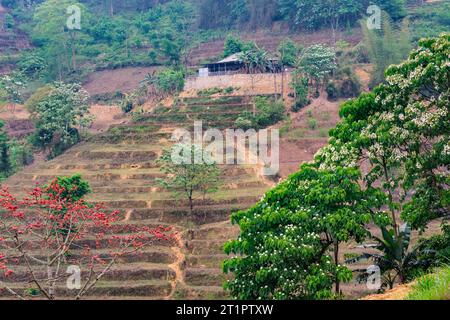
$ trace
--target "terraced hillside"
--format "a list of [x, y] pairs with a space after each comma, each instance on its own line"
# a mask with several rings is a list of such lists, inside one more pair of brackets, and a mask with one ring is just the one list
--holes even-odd
[[[237, 230], [228, 223], [231, 210], [249, 207], [261, 197], [269, 185], [259, 177], [257, 166], [223, 166], [223, 186], [219, 192], [208, 197], [205, 201], [197, 199], [193, 217], [188, 215], [188, 202], [175, 198], [157, 185], [155, 179], [162, 176], [155, 161], [166, 147], [171, 145], [170, 139], [173, 129], [181, 126], [192, 127], [194, 119], [203, 120], [205, 125], [221, 128], [229, 127], [243, 110], [251, 107], [245, 97], [221, 97], [217, 98], [184, 98], [171, 108], [158, 107], [154, 113], [140, 114], [132, 123], [112, 126], [106, 133], [94, 136], [90, 140], [71, 149], [58, 158], [27, 169], [9, 179], [6, 183], [14, 194], [22, 194], [36, 183], [46, 183], [56, 176], [64, 176], [80, 173], [92, 186], [93, 192], [88, 199], [92, 202], [104, 202], [109, 208], [123, 210], [123, 220], [117, 227], [117, 232], [124, 232], [129, 224], [162, 225], [173, 225], [180, 233], [179, 240], [169, 243], [164, 243], [151, 247], [141, 254], [130, 255], [123, 258], [91, 294], [95, 297], [163, 299], [176, 298], [208, 298], [223, 297], [221, 263], [224, 257], [222, 247], [226, 240], [236, 236]], [[20, 281], [21, 276], [19, 271], [14, 278], [6, 281]], [[15, 285], [25, 290], [29, 285], [19, 283]], [[96, 249], [101, 253], [102, 247]]]

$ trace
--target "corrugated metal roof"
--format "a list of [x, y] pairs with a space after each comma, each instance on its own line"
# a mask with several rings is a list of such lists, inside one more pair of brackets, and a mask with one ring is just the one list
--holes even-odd
[[216, 63], [221, 63], [236, 62], [240, 61], [239, 56], [240, 53], [236, 53]]

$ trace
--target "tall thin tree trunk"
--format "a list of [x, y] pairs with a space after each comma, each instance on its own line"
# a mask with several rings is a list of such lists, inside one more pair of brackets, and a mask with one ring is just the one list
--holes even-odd
[[[337, 239], [335, 239], [334, 242], [334, 257], [336, 268], [339, 264], [339, 243]], [[336, 294], [340, 294], [340, 282], [338, 278], [338, 276], [336, 273], [335, 284], [335, 290]]]

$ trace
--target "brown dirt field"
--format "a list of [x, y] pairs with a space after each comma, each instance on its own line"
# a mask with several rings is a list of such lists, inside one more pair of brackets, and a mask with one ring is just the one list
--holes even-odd
[[92, 133], [98, 133], [105, 132], [112, 125], [125, 123], [129, 120], [123, 114], [122, 110], [117, 106], [93, 105], [90, 108], [90, 112], [95, 118], [93, 123], [89, 131]]
[[125, 68], [113, 70], [107, 70], [95, 72], [89, 75], [87, 80], [82, 86], [88, 91], [90, 95], [97, 95], [119, 91], [123, 93], [129, 92], [139, 87], [139, 83], [144, 79], [146, 75], [158, 69], [157, 67], [132, 67], [128, 68]]
[[24, 120], [29, 119], [29, 114], [25, 107], [21, 105], [15, 105], [13, 108], [12, 105], [1, 105], [0, 108], [0, 120], [6, 121], [15, 120]]

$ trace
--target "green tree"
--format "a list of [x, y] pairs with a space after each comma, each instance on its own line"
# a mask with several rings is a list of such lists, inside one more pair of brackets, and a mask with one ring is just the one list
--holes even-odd
[[[337, 294], [340, 290], [339, 285], [342, 281], [349, 281], [352, 277], [351, 271], [339, 262], [339, 244], [353, 239], [360, 241], [366, 237], [365, 223], [371, 220], [369, 205], [375, 203], [377, 199], [370, 191], [363, 191], [358, 183], [359, 173], [356, 169], [337, 168], [333, 170], [320, 170], [314, 165], [304, 164], [301, 169], [264, 196], [262, 200], [251, 209], [233, 214], [232, 222], [239, 225], [241, 229], [239, 239], [228, 242], [225, 247], [225, 253], [239, 255], [224, 262], [224, 272], [234, 272], [235, 278], [226, 284], [226, 288], [238, 299], [325, 299], [333, 297], [332, 288], [334, 283]], [[367, 202], [359, 201], [366, 198]]]
[[254, 47], [247, 47], [243, 49], [243, 51], [238, 54], [238, 58], [244, 65], [247, 73], [252, 74], [256, 73], [265, 72], [272, 67], [269, 59], [268, 52], [261, 48], [255, 45]]
[[320, 86], [324, 84], [328, 78], [337, 67], [336, 62], [336, 54], [334, 50], [324, 45], [318, 44], [319, 45], [314, 45], [306, 49], [303, 54], [299, 58], [297, 62], [296, 68], [301, 72], [306, 75], [309, 79], [315, 86], [316, 92], [318, 92]]
[[21, 90], [25, 88], [26, 84], [26, 80], [23, 74], [19, 72], [12, 72], [9, 74], [7, 74], [0, 77], [0, 92], [4, 92], [4, 96], [3, 98], [14, 105], [22, 102], [22, 98], [23, 99]]
[[[66, 84], [58, 82], [53, 84], [52, 89], [47, 96], [40, 101], [36, 106], [35, 112], [33, 116], [36, 120], [36, 124], [37, 130], [36, 137], [40, 145], [46, 147], [55, 143], [60, 144], [63, 149], [68, 146], [78, 142], [78, 133], [77, 126], [87, 127], [92, 121], [92, 117], [89, 115], [88, 94], [79, 84]], [[58, 141], [54, 140], [58, 137]]]
[[178, 65], [182, 63], [186, 65], [189, 52], [192, 46], [192, 32], [195, 24], [196, 16], [196, 12], [192, 4], [186, 1], [177, 0], [171, 1], [165, 4], [161, 4], [146, 13], [144, 17], [144, 21], [141, 27], [148, 31], [148, 37], [154, 48], [164, 60], [173, 65]]
[[[52, 70], [56, 70], [60, 81], [65, 73], [69, 71], [73, 71], [77, 70], [77, 48], [80, 37], [83, 36], [83, 24], [87, 25], [88, 17], [88, 13], [83, 5], [77, 1], [67, 0], [46, 0], [36, 7], [33, 18], [32, 40], [37, 44], [43, 46], [43, 53], [47, 62], [51, 62], [51, 66]], [[67, 13], [67, 8], [74, 5], [78, 6], [81, 10], [82, 30], [72, 29], [67, 28], [67, 21], [69, 17]]]
[[395, 28], [390, 19], [391, 18], [384, 13], [382, 21], [382, 30], [369, 30], [363, 22], [362, 25], [364, 36], [364, 42], [365, 46], [368, 50], [370, 62], [375, 66], [371, 76], [371, 81], [370, 85], [372, 88], [381, 83], [385, 80], [385, 71], [390, 65], [399, 63], [406, 58], [411, 48], [410, 34], [407, 20], [404, 21], [399, 29]]
[[177, 197], [181, 196], [186, 199], [189, 203], [190, 214], [193, 215], [194, 203], [196, 197], [200, 195], [204, 197], [206, 193], [212, 193], [217, 192], [220, 184], [220, 179], [221, 171], [217, 164], [204, 153], [200, 146], [193, 144], [176, 144], [170, 149], [164, 150], [163, 154], [158, 161], [161, 166], [160, 170], [168, 176], [166, 178], [157, 180], [161, 186], [174, 193]]
[[277, 51], [279, 52], [281, 59], [282, 64], [285, 66], [293, 67], [294, 66], [297, 59], [300, 54], [301, 48], [295, 42], [288, 38], [282, 41], [279, 45]]
[[357, 0], [324, 0], [320, 1], [310, 0], [280, 0], [279, 3], [281, 14], [286, 18], [294, 22], [295, 26], [310, 29], [318, 29], [327, 26], [331, 28], [333, 32], [334, 44], [336, 41], [336, 33], [341, 25], [345, 25], [345, 21], [352, 23], [356, 21], [364, 4]]
[[329, 144], [320, 150], [312, 163], [303, 165], [299, 171], [267, 193], [255, 207], [233, 215], [232, 221], [240, 225], [241, 233], [238, 239], [227, 244], [224, 251], [239, 255], [224, 262], [224, 272], [234, 272], [236, 278], [226, 285], [236, 299], [292, 299], [296, 298], [319, 299], [331, 297], [332, 281], [336, 288], [341, 280], [347, 280], [348, 270], [339, 266], [337, 259], [331, 264], [331, 256], [339, 251], [333, 245], [351, 240], [361, 241], [369, 234], [366, 225], [369, 221], [381, 229], [384, 238], [378, 238], [380, 254], [375, 258], [387, 275], [397, 276], [403, 282], [413, 256], [409, 251], [409, 229], [400, 228], [400, 218], [414, 229], [425, 230], [429, 221], [449, 214], [450, 193], [448, 171], [450, 160], [449, 128], [450, 122], [450, 89], [448, 79], [449, 70], [450, 36], [447, 32], [439, 37], [420, 41], [418, 49], [411, 52], [408, 60], [397, 66], [391, 66], [386, 73], [386, 83], [344, 104], [340, 111], [341, 121], [330, 133]]
[[19, 63], [18, 61], [18, 66], [23, 74], [32, 79], [39, 78], [47, 67], [47, 63], [45, 59], [35, 52], [27, 52], [21, 56]]
[[0, 120], [0, 180], [1, 180], [9, 176], [11, 172], [12, 168], [9, 153], [9, 138], [7, 134], [4, 129], [4, 122]]
[[[55, 179], [59, 186], [63, 188], [62, 192], [61, 192], [60, 196], [70, 202], [76, 202], [82, 199], [87, 195], [92, 192], [92, 190], [88, 182], [83, 179], [80, 174], [76, 174], [69, 177], [63, 176], [59, 176]], [[48, 188], [48, 192], [56, 195], [52, 189], [47, 186], [43, 187], [46, 189]]]

